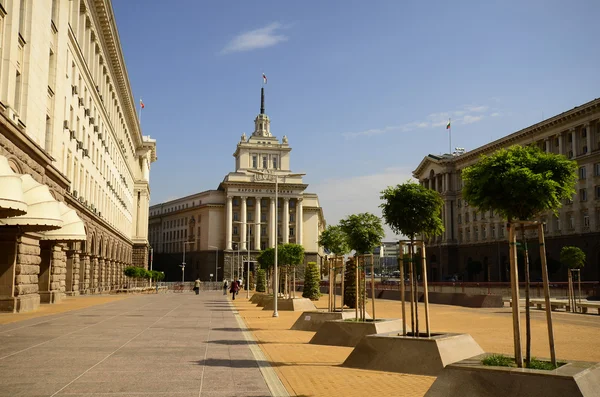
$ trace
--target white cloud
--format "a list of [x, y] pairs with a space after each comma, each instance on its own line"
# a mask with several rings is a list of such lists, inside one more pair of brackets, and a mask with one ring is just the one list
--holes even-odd
[[477, 122], [483, 119], [485, 117], [481, 115], [479, 116], [475, 116], [467, 115], [462, 119], [462, 123], [465, 124], [469, 124]]
[[500, 116], [500, 113], [496, 112], [493, 113], [489, 116], [493, 117], [497, 117]]
[[468, 112], [472, 112], [479, 113], [484, 112], [490, 107], [486, 106], [467, 106], [466, 109]]
[[249, 51], [273, 46], [277, 44], [288, 40], [288, 37], [279, 33], [278, 31], [284, 28], [280, 23], [274, 22], [262, 28], [244, 32], [233, 38], [224, 48], [221, 52], [223, 54], [237, 52]]
[[[379, 206], [381, 202], [379, 193], [387, 187], [403, 183], [412, 178], [412, 170], [405, 168], [389, 168], [375, 174], [337, 179], [331, 179], [311, 184], [309, 190], [318, 194], [320, 203], [323, 209], [328, 226], [336, 224], [342, 219], [351, 214], [369, 212], [379, 216], [383, 215]], [[396, 236], [385, 224], [386, 241], [392, 241]]]

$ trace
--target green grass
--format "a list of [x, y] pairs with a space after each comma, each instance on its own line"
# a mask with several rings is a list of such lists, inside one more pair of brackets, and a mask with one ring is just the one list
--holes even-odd
[[[499, 354], [493, 354], [489, 356], [482, 360], [482, 364], [486, 366], [512, 367], [516, 367], [516, 362], [515, 364], [514, 358]], [[546, 361], [542, 361], [535, 358], [532, 358], [530, 362], [526, 367], [530, 369], [543, 370], [553, 370], [565, 364], [564, 362], [558, 362], [556, 367], [550, 362]]]

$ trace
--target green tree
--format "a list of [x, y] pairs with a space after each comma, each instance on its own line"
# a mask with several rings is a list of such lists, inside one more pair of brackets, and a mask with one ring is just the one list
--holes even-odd
[[[556, 213], [561, 206], [563, 200], [572, 198], [575, 190], [577, 163], [561, 155], [546, 153], [534, 145], [528, 146], [515, 145], [507, 149], [502, 149], [489, 156], [484, 156], [475, 164], [466, 168], [462, 172], [463, 185], [462, 194], [464, 199], [481, 211], [492, 210], [510, 222], [531, 220], [548, 210]], [[531, 341], [529, 303], [529, 269], [527, 248], [523, 224], [521, 226], [525, 255], [526, 307], [526, 331], [527, 335], [526, 362], [530, 361], [530, 349]], [[513, 318], [515, 333], [515, 358], [519, 367], [523, 366], [521, 354], [518, 307], [518, 303], [513, 302]], [[556, 365], [553, 341], [550, 341], [552, 361]], [[511, 277], [512, 289], [518, 288], [518, 281]], [[547, 316], [548, 329], [552, 327], [551, 316]], [[511, 266], [517, 266], [512, 255], [510, 256]]]
[[280, 246], [283, 249], [286, 266], [288, 273], [292, 273], [292, 291], [294, 291], [294, 297], [295, 295], [296, 271], [299, 266], [303, 264], [304, 260], [304, 247], [299, 244], [288, 243]]
[[[584, 252], [580, 248], [573, 246], [565, 246], [561, 248], [560, 256], [560, 260], [568, 269], [568, 286], [570, 305], [572, 311], [575, 312], [577, 311], [573, 282], [573, 269], [580, 269], [585, 266], [586, 256]], [[579, 288], [580, 286], [581, 278], [581, 274], [579, 270], [578, 275]]]
[[[424, 187], [419, 184], [409, 181], [403, 184], [388, 188], [381, 192], [380, 198], [384, 201], [381, 205], [384, 220], [393, 232], [407, 236], [410, 240], [409, 253], [409, 280], [411, 287], [411, 330], [415, 335], [419, 335], [417, 278], [414, 274], [415, 265], [414, 241], [417, 236], [428, 237], [439, 235], [444, 231], [443, 223], [441, 219], [441, 213], [444, 202], [438, 192]], [[427, 314], [429, 310], [427, 298], [425, 309]], [[407, 329], [403, 315], [403, 330]], [[404, 280], [402, 280], [402, 294], [404, 289]], [[427, 329], [428, 336], [431, 330]], [[426, 282], [424, 276], [422, 282]]]
[[270, 277], [272, 269], [274, 268], [274, 264], [275, 252], [274, 248], [268, 248], [261, 251], [257, 257], [257, 261], [262, 269], [264, 269], [266, 273], [266, 277]]
[[257, 270], [257, 280], [256, 291], [259, 292], [266, 292], [266, 273], [264, 269], [261, 268]]
[[341, 256], [346, 254], [350, 252], [350, 248], [348, 245], [347, 236], [339, 225], [330, 225], [322, 232], [318, 240], [318, 244], [337, 256]]
[[[340, 221], [340, 227], [342, 231], [347, 237], [348, 246], [355, 251], [355, 276], [357, 278], [359, 261], [359, 255], [368, 254], [372, 253], [374, 248], [380, 245], [385, 233], [383, 229], [382, 223], [380, 218], [370, 213], [352, 214]], [[356, 288], [356, 297], [360, 297], [363, 304], [363, 310], [366, 299], [366, 290], [363, 288]], [[364, 309], [361, 313], [362, 320], [365, 320]]]
[[351, 309], [356, 307], [356, 267], [354, 258], [349, 258], [346, 263], [345, 269], [344, 280], [343, 303], [346, 306]]
[[321, 295], [320, 290], [320, 283], [319, 270], [316, 262], [308, 262], [305, 273], [304, 280], [304, 287], [302, 295], [304, 298], [308, 298], [312, 300], [318, 300]]

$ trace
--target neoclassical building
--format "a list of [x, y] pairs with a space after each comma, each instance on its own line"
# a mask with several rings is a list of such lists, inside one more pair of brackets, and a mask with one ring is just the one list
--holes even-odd
[[[165, 271], [169, 280], [181, 280], [182, 276], [180, 265], [184, 260], [184, 249], [186, 263], [185, 278], [191, 280], [199, 277], [204, 280], [216, 279], [231, 278], [237, 267], [249, 260], [253, 261], [261, 250], [279, 243], [295, 243], [303, 245], [306, 253], [305, 260], [320, 263], [324, 253], [317, 243], [320, 233], [326, 225], [317, 194], [305, 192], [308, 185], [303, 183], [302, 174], [293, 174], [290, 165], [291, 147], [285, 135], [281, 141], [271, 133], [270, 119], [264, 112], [264, 87], [261, 91], [261, 109], [254, 121], [254, 131], [250, 136], [242, 135], [233, 154], [236, 170], [227, 174], [216, 190], [210, 190], [156, 205], [150, 206], [149, 233], [150, 243], [153, 249], [155, 267]], [[278, 189], [277, 203], [275, 195], [276, 180]]]
[[[475, 280], [508, 281], [508, 247], [504, 220], [492, 212], [479, 212], [461, 197], [461, 170], [477, 161], [482, 154], [488, 155], [499, 149], [516, 144], [526, 145], [535, 144], [545, 151], [560, 154], [577, 161], [579, 178], [573, 198], [564, 202], [556, 217], [553, 213], [545, 213], [538, 219], [545, 223], [546, 250], [548, 258], [558, 261], [561, 247], [568, 245], [579, 246], [586, 254], [587, 262], [583, 272], [583, 280], [598, 280], [600, 275], [600, 99], [596, 99], [478, 148], [462, 153], [426, 156], [413, 173], [422, 185], [440, 192], [444, 201], [442, 217], [446, 231], [443, 235], [430, 241], [427, 249], [431, 279], [437, 281], [457, 273], [465, 276], [469, 261], [481, 262], [483, 266], [480, 273], [470, 277]], [[532, 260], [532, 278], [539, 276], [537, 235], [530, 231]], [[567, 275], [566, 269], [551, 275], [551, 280], [565, 279]]]
[[7, 0], [0, 2], [0, 160], [0, 310], [17, 312], [36, 309], [41, 302], [55, 303], [68, 294], [96, 293], [117, 288], [123, 281], [123, 268], [128, 265], [146, 266], [148, 258], [147, 224], [149, 203], [149, 165], [156, 160], [156, 142], [142, 135], [110, 0]]

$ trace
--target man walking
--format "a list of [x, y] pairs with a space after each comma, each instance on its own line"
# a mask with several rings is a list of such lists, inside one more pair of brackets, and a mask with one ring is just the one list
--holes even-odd
[[232, 280], [230, 289], [230, 293], [232, 293], [232, 300], [235, 300], [236, 294], [237, 294], [239, 290], [239, 286], [237, 281], [236, 280]]
[[198, 294], [199, 296], [199, 292], [200, 284], [201, 282], [199, 278], [198, 277], [195, 281], [194, 286], [194, 290], [197, 296]]

